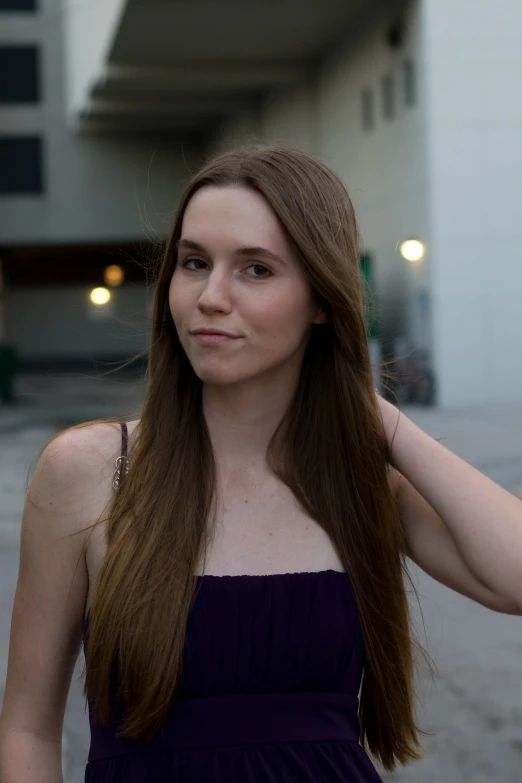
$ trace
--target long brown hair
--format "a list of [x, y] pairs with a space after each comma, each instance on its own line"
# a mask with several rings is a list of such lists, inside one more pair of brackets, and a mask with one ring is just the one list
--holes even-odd
[[405, 587], [405, 544], [400, 515], [388, 481], [389, 451], [375, 396], [365, 328], [365, 300], [359, 268], [360, 253], [358, 232], [352, 204], [343, 184], [328, 168], [300, 151], [260, 145], [248, 145], [225, 153], [207, 162], [191, 181], [182, 195], [157, 280], [146, 395], [132, 446], [132, 466], [112, 504], [107, 521], [108, 550], [101, 568], [93, 598], [84, 690], [92, 705], [94, 720], [105, 725], [112, 717], [115, 700], [114, 673], [117, 669], [117, 699], [125, 708], [121, 734], [136, 740], [147, 740], [160, 728], [173, 704], [180, 678], [186, 625], [196, 586], [195, 572], [205, 553], [214, 513], [215, 468], [211, 442], [202, 411], [202, 385], [183, 351], [169, 310], [168, 291], [177, 259], [176, 246], [188, 202], [200, 187], [233, 185], [256, 189], [266, 200], [278, 218], [328, 316], [328, 324], [312, 326], [296, 394], [268, 449], [272, 471], [290, 488], [305, 510], [328, 534], [353, 585], [363, 631], [366, 655], [360, 707], [361, 740], [388, 770], [421, 756], [414, 716], [414, 673], [411, 625]]

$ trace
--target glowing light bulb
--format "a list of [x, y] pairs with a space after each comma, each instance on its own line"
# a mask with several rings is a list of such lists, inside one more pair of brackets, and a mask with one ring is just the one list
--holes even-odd
[[101, 287], [96, 288], [92, 289], [89, 295], [90, 301], [94, 304], [98, 306], [102, 306], [107, 304], [111, 298], [111, 293], [107, 288]]
[[114, 287], [121, 285], [123, 281], [125, 276], [123, 268], [119, 265], [108, 265], [104, 270], [104, 281], [106, 285]]
[[407, 260], [413, 263], [419, 262], [424, 257], [425, 251], [424, 243], [416, 239], [410, 239], [401, 243], [400, 248], [401, 255]]

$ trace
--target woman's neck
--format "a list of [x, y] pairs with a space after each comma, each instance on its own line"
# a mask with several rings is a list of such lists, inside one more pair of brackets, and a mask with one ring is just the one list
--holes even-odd
[[219, 460], [231, 464], [245, 463], [250, 465], [265, 464], [267, 448], [291, 401], [297, 385], [297, 380], [282, 382], [281, 376], [271, 379], [254, 379], [244, 383], [229, 385], [214, 385], [204, 384], [203, 389], [203, 409], [214, 451]]

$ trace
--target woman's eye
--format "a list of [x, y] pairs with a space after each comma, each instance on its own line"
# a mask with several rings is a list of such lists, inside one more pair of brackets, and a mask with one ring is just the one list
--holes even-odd
[[255, 272], [249, 276], [261, 278], [259, 277], [268, 277], [272, 275], [272, 272], [265, 266], [262, 264], [256, 263], [251, 265], [247, 268]]
[[[261, 278], [270, 277], [272, 274], [271, 270], [263, 264], [259, 263], [253, 263], [248, 266], [248, 276], [256, 278]], [[196, 257], [189, 257], [184, 260], [181, 267], [194, 271], [200, 271], [206, 269], [208, 266], [207, 262], [200, 258]]]
[[[183, 262], [182, 266], [185, 268], [198, 270], [206, 266], [206, 262], [199, 258], [193, 257], [187, 259]], [[194, 264], [195, 266], [189, 267], [189, 264]], [[197, 266], [199, 264], [204, 266]]]

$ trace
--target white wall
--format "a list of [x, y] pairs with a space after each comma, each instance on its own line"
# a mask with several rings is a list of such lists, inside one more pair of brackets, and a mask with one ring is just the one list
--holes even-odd
[[[388, 341], [400, 334], [408, 333], [416, 347], [431, 347], [430, 320], [420, 314], [418, 304], [419, 291], [429, 289], [429, 253], [421, 266], [414, 268], [407, 264], [398, 253], [398, 244], [407, 237], [418, 236], [429, 244], [428, 189], [424, 125], [425, 121], [421, 27], [417, 3], [409, 3], [406, 12], [407, 34], [403, 49], [391, 50], [385, 40], [385, 30], [396, 17], [386, 14], [370, 19], [354, 38], [332, 56], [309, 83], [272, 95], [265, 103], [259, 115], [251, 111], [248, 122], [231, 122], [224, 128], [217, 142], [221, 148], [246, 140], [255, 133], [264, 140], [298, 147], [318, 157], [340, 175], [350, 192], [359, 221], [365, 246], [374, 259], [376, 284], [384, 334]], [[397, 93], [396, 118], [390, 122], [382, 118], [380, 98], [380, 80], [387, 72], [394, 75]], [[402, 95], [402, 64], [407, 57], [414, 58], [418, 84], [418, 104], [414, 107], [405, 107]], [[371, 133], [361, 128], [361, 89], [368, 86], [374, 89], [376, 104], [376, 127]]]
[[314, 84], [309, 82], [297, 88], [280, 91], [269, 97], [265, 104], [262, 119], [262, 131], [265, 137], [272, 142], [295, 147], [313, 155], [320, 155], [319, 140], [317, 135], [318, 123], [316, 90]]
[[62, 5], [64, 17], [66, 58], [65, 63], [67, 93], [67, 115], [72, 116], [87, 104], [92, 83], [102, 75], [111, 45], [128, 0], [106, 0], [95, 2], [91, 0], [76, 0], [72, 2], [65, 0]]
[[151, 228], [163, 234], [169, 229], [171, 213], [182, 185], [188, 177], [194, 153], [189, 146], [165, 137], [159, 139], [92, 136], [84, 137], [75, 135], [67, 123], [64, 23], [63, 4], [57, 0], [40, 0], [40, 11], [35, 14], [3, 14], [0, 41], [11, 43], [40, 43], [42, 68], [42, 102], [37, 106], [0, 106], [0, 125], [3, 133], [14, 134], [41, 133], [44, 141], [44, 194], [40, 196], [0, 196], [0, 243], [6, 245], [90, 241], [98, 242], [138, 238]]
[[[347, 186], [355, 206], [365, 247], [374, 256], [377, 291], [386, 339], [407, 333], [413, 346], [430, 348], [431, 343], [430, 322], [419, 313], [418, 303], [421, 292], [429, 287], [430, 254], [426, 255], [422, 264], [414, 267], [403, 259], [398, 250], [399, 244], [409, 237], [419, 237], [429, 246], [430, 235], [425, 140], [424, 132], [425, 112], [421, 32], [417, 3], [409, 3], [405, 10], [406, 35], [403, 48], [394, 51], [386, 44], [385, 33], [393, 17], [386, 14], [371, 21], [346, 48], [326, 64], [320, 79], [316, 112], [319, 124], [318, 135], [321, 158], [339, 174]], [[380, 82], [385, 74], [393, 74], [396, 93], [396, 116], [389, 121], [382, 116]], [[372, 132], [363, 131], [361, 121], [361, 90], [364, 86], [373, 88], [376, 101], [376, 127]], [[408, 58], [413, 58], [417, 79], [417, 104], [413, 107], [403, 104], [403, 63]]]
[[223, 121], [220, 126], [217, 133], [210, 146], [213, 153], [217, 153], [238, 145], [249, 143], [254, 143], [264, 141], [264, 137], [262, 125], [262, 115], [257, 106], [252, 105], [243, 107], [244, 109]]
[[424, 0], [427, 75], [430, 100], [428, 105], [430, 178], [432, 185], [432, 215], [436, 260], [433, 281], [436, 362], [440, 378], [441, 403], [519, 402], [522, 397], [522, 364], [520, 360], [522, 327], [522, 8], [521, 0], [473, 0]]
[[95, 310], [88, 297], [91, 286], [75, 285], [12, 289], [6, 301], [7, 338], [16, 348], [22, 360], [59, 359], [82, 359], [88, 361], [105, 357], [123, 357], [134, 354], [148, 347], [150, 320], [147, 316], [150, 294], [144, 284], [127, 283], [112, 291], [113, 298], [106, 317], [101, 309]]

